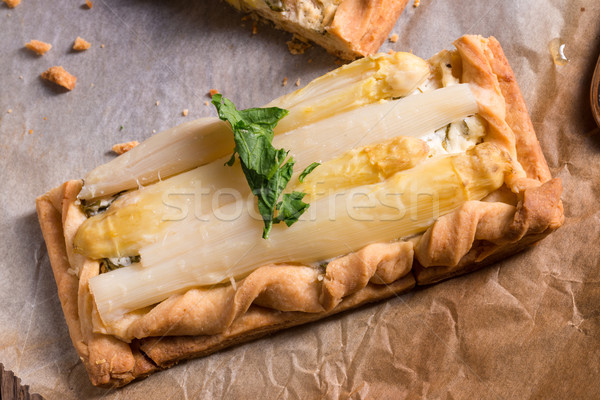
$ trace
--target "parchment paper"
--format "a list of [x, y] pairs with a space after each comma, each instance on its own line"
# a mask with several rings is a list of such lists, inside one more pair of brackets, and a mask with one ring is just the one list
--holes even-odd
[[[302, 84], [336, 67], [335, 59], [316, 47], [294, 57], [285, 48], [290, 35], [260, 24], [256, 36], [251, 34], [251, 21], [241, 22], [241, 16], [221, 1], [95, 0], [89, 11], [83, 1], [25, 0], [15, 10], [0, 5], [0, 362], [47, 399], [273, 398], [421, 398], [459, 399], [600, 398], [600, 132], [590, 115], [589, 84], [600, 46], [600, 3], [596, 0], [423, 0], [417, 9], [410, 4], [393, 30], [401, 37], [397, 43], [386, 43], [381, 49], [408, 50], [427, 58], [466, 32], [498, 37], [515, 71], [552, 172], [563, 179], [566, 221], [563, 227], [534, 248], [481, 271], [352, 312], [284, 332], [204, 358], [185, 363], [116, 391], [92, 387], [69, 339], [34, 207], [34, 198], [66, 180], [83, 176], [89, 169], [114, 157], [108, 151], [117, 142], [146, 139], [154, 132], [215, 112], [204, 104], [209, 89], [216, 88], [242, 107], [258, 106], [294, 89], [297, 78]], [[39, 79], [40, 72], [59, 64], [79, 78], [76, 89], [67, 93]], [[560, 68], [553, 63], [547, 45], [555, 37], [563, 38], [570, 63]], [[31, 38], [53, 43], [52, 50], [41, 58], [22, 48]], [[93, 43], [91, 49], [79, 54], [69, 51], [77, 35]]]

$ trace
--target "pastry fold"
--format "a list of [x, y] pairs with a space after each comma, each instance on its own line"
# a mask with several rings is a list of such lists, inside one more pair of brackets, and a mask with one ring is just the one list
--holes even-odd
[[248, 341], [281, 329], [321, 319], [331, 315], [406, 292], [416, 285], [426, 285], [474, 270], [521, 250], [545, 237], [561, 225], [564, 219], [561, 199], [562, 186], [559, 179], [552, 179], [513, 73], [496, 38], [464, 36], [455, 42], [460, 60], [461, 82], [470, 84], [478, 102], [481, 116], [489, 126], [486, 140], [502, 148], [513, 157], [517, 169], [504, 186], [480, 201], [468, 201], [459, 208], [441, 217], [422, 234], [392, 243], [373, 243], [351, 254], [342, 255], [320, 267], [292, 264], [273, 264], [260, 267], [236, 282], [207, 288], [196, 288], [172, 296], [156, 305], [127, 315], [119, 323], [106, 327], [101, 323], [88, 286], [88, 280], [99, 273], [99, 263], [73, 251], [73, 237], [86, 217], [78, 206], [77, 196], [82, 186], [81, 181], [69, 181], [37, 198], [38, 215], [57, 285], [58, 292], [74, 346], [86, 367], [93, 385], [120, 386], [183, 360], [206, 355], [232, 345]]

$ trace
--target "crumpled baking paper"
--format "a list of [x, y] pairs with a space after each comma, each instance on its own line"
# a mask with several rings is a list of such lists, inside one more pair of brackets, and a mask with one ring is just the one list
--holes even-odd
[[[111, 159], [110, 148], [114, 143], [145, 139], [153, 133], [192, 119], [215, 114], [206, 104], [209, 89], [218, 89], [241, 107], [259, 106], [291, 90], [338, 66], [334, 57], [313, 46], [302, 55], [291, 55], [284, 44], [292, 36], [260, 23], [254, 36], [251, 24], [221, 1], [95, 0], [92, 9], [76, 2], [25, 0], [15, 10], [0, 6], [0, 235], [0, 361], [46, 399], [257, 398], [382, 398], [499, 399], [600, 398], [600, 132], [590, 115], [589, 84], [600, 46], [600, 4], [594, 0], [435, 0], [422, 0], [416, 9], [411, 2], [393, 30], [400, 38], [397, 43], [386, 42], [381, 50], [406, 50], [427, 58], [466, 32], [498, 37], [517, 77], [552, 172], [564, 181], [565, 225], [534, 248], [480, 271], [315, 323], [295, 328], [203, 358], [182, 364], [117, 390], [92, 387], [69, 339], [34, 207], [35, 197], [66, 180], [83, 176], [89, 169]], [[41, 72], [56, 64], [78, 77], [76, 89], [68, 93], [38, 78]], [[557, 37], [564, 41], [568, 65], [555, 66], [547, 45]], [[22, 48], [32, 38], [52, 43], [53, 49], [42, 57]], [[77, 54], [69, 50], [78, 35], [92, 43], [91, 49]]]

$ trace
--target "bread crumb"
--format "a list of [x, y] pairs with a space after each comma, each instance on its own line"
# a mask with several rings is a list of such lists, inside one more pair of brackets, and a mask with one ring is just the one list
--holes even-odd
[[102, 360], [96, 360], [96, 365], [98, 365], [106, 363], [106, 360], [104, 359], [100, 359]]
[[43, 120], [47, 120], [47, 117], [43, 117]]
[[308, 59], [307, 63], [312, 63], [313, 60], [312, 59]]
[[252, 34], [255, 35], [259, 32], [258, 31], [257, 21], [254, 21], [252, 27]]
[[95, 85], [96, 84], [92, 83], [91, 82], [90, 87], [94, 87]]
[[311, 47], [311, 44], [301, 37], [294, 34], [291, 40], [286, 42], [289, 52], [294, 55], [301, 54], [303, 54], [307, 49]]
[[86, 0], [85, 3], [87, 5], [88, 9], [91, 9], [93, 6], [93, 2], [89, 0]]
[[209, 92], [209, 94], [211, 97], [215, 95], [215, 94], [219, 94], [218, 90], [214, 89], [210, 89]]
[[13, 110], [12, 109], [8, 109], [7, 112], [8, 114], [9, 112], [9, 114], [13, 112]]
[[398, 41], [399, 37], [399, 35], [395, 33], [394, 33], [389, 37], [389, 41], [392, 43], [396, 43]]
[[389, 49], [387, 53], [391, 55], [395, 54], [395, 51], [393, 49]]
[[580, 11], [583, 12], [587, 11], [586, 10], [586, 8], [585, 7], [581, 7]]
[[52, 45], [38, 40], [31, 40], [30, 42], [25, 44], [25, 47], [30, 50], [38, 54], [38, 55], [42, 55], [44, 54], [52, 48]]
[[420, 3], [420, 0], [414, 0], [414, 6], [412, 7], [416, 8], [419, 7]]
[[32, 130], [31, 128], [28, 133], [31, 134], [35, 133], [34, 132], [33, 128]]
[[295, 83], [295, 86], [300, 86], [300, 79], [299, 77]]
[[112, 151], [117, 154], [120, 155], [125, 153], [137, 146], [140, 143], [137, 141], [131, 141], [129, 142], [128, 142], [116, 144], [112, 147]]
[[157, 100], [155, 103], [156, 106], [159, 106], [160, 102]]
[[152, 130], [152, 133], [155, 134], [156, 132], [156, 130]]
[[22, 75], [18, 77], [20, 78], [18, 79], [23, 80], [23, 76]]
[[282, 86], [286, 86], [287, 84], [288, 78], [286, 77], [285, 76], [282, 82]]
[[82, 38], [78, 36], [75, 40], [74, 44], [72, 48], [77, 51], [83, 51], [89, 49], [91, 46], [91, 44]]
[[20, 4], [21, 0], [3, 0], [6, 5], [10, 8], [14, 8]]
[[50, 81], [64, 87], [69, 90], [73, 90], [76, 84], [77, 78], [69, 73], [61, 66], [55, 66], [50, 68], [46, 71], [41, 74], [42, 78]]
[[101, 44], [100, 47], [103, 48], [106, 46], [103, 44]]
[[209, 106], [209, 101], [205, 101], [204, 105], [205, 103], [205, 106]]
[[183, 116], [187, 116], [188, 114], [188, 109], [184, 109], [182, 112], [182, 114]]

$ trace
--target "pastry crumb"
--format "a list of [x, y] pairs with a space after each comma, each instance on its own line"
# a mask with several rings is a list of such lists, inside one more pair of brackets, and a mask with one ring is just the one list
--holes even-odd
[[34, 133], [34, 130], [32, 129], [31, 128], [28, 132], [30, 135]]
[[112, 151], [117, 154], [120, 155], [125, 153], [137, 146], [140, 143], [137, 141], [131, 141], [129, 142], [128, 142], [116, 144], [112, 147]]
[[20, 80], [23, 80], [23, 76], [21, 74], [19, 77]]
[[106, 363], [106, 360], [104, 359], [100, 359], [102, 360], [96, 360], [96, 365], [98, 365]]
[[182, 116], [187, 116], [188, 114], [188, 109], [184, 109], [182, 112]]
[[6, 5], [10, 8], [14, 8], [20, 4], [21, 2], [21, 0], [3, 0]]
[[103, 48], [106, 46], [103, 44], [101, 44], [100, 47]]
[[413, 7], [415, 8], [419, 7], [420, 3], [420, 0], [414, 0], [414, 4]]
[[252, 27], [252, 34], [255, 35], [258, 33], [258, 26], [257, 21], [254, 21]]
[[209, 92], [209, 94], [211, 97], [215, 95], [215, 94], [219, 94], [219, 91], [215, 89], [210, 89]]
[[156, 130], [152, 130], [152, 133], [155, 134], [156, 132]]
[[160, 104], [161, 103], [157, 100], [155, 103], [156, 106], [159, 106]]
[[286, 77], [285, 76], [282, 82], [282, 86], [286, 86], [287, 84], [288, 78]]
[[307, 63], [312, 63], [313, 60], [312, 59], [308, 59]]
[[89, 0], [86, 0], [85, 3], [89, 10], [90, 9], [93, 7], [93, 2]]
[[389, 49], [387, 53], [391, 55], [395, 54], [395, 51], [393, 49]]
[[303, 54], [307, 49], [311, 47], [311, 44], [309, 43], [304, 39], [294, 34], [291, 40], [286, 42], [289, 52], [294, 55], [301, 54]]
[[583, 12], [587, 11], [586, 10], [586, 8], [585, 7], [581, 7], [580, 11]]
[[38, 55], [42, 55], [44, 54], [52, 48], [52, 45], [38, 40], [31, 40], [31, 41], [25, 44], [25, 47], [30, 50], [38, 54]]
[[69, 73], [61, 66], [55, 66], [50, 68], [46, 71], [41, 74], [41, 77], [46, 80], [50, 81], [65, 88], [69, 90], [73, 90], [76, 84], [77, 78]]
[[209, 101], [205, 101], [204, 105], [205, 103], [205, 106], [209, 106]]
[[92, 83], [91, 82], [90, 87], [94, 87], [95, 85], [96, 84]]
[[89, 49], [91, 46], [91, 44], [82, 38], [78, 36], [75, 40], [75, 41], [72, 48], [77, 51], [83, 51]]
[[295, 86], [300, 86], [300, 79], [299, 77], [295, 83]]
[[8, 114], [9, 112], [9, 114], [13, 112], [13, 110], [12, 109], [8, 109], [7, 112]]
[[389, 37], [389, 41], [392, 43], [396, 43], [398, 41], [399, 37], [399, 35], [395, 33], [394, 33]]

